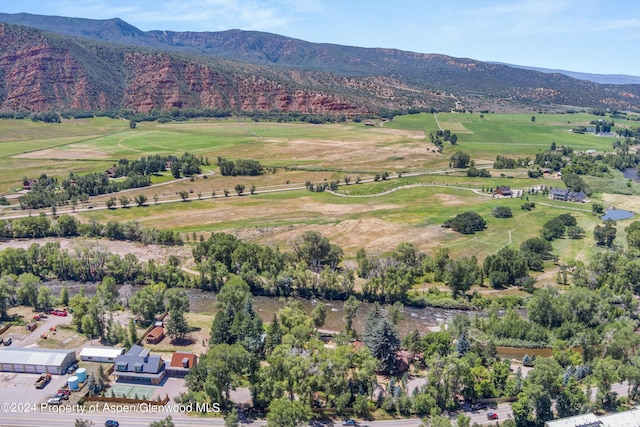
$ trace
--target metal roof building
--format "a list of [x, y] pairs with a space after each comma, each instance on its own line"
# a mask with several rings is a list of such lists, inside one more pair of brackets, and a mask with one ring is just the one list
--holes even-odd
[[40, 373], [61, 374], [70, 365], [76, 361], [76, 355], [74, 350], [60, 350], [33, 348], [5, 348], [0, 350], [0, 369], [5, 372], [30, 373]]
[[86, 347], [81, 350], [80, 354], [80, 358], [82, 361], [103, 362], [115, 362], [116, 358], [121, 355], [125, 353], [125, 349], [123, 348], [103, 347]]
[[568, 418], [565, 418], [546, 422], [544, 427], [640, 427], [640, 405], [630, 410], [601, 416], [597, 416], [591, 413]]

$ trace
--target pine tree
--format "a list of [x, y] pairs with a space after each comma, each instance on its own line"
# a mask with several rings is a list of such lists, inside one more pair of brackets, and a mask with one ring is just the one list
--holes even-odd
[[456, 346], [456, 350], [458, 354], [460, 357], [467, 353], [470, 349], [470, 344], [466, 335], [466, 333], [463, 333], [459, 338], [457, 343]]
[[367, 319], [363, 336], [363, 342], [369, 349], [372, 355], [380, 361], [380, 371], [393, 373], [395, 366], [397, 352], [400, 348], [400, 342], [396, 328], [387, 320], [377, 303], [375, 304]]

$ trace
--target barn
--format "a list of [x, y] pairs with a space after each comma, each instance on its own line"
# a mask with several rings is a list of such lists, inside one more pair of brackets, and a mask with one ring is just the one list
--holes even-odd
[[4, 348], [0, 350], [0, 370], [5, 372], [28, 373], [40, 373], [61, 374], [66, 370], [68, 366], [76, 362], [76, 355], [74, 350], [61, 350], [34, 348]]

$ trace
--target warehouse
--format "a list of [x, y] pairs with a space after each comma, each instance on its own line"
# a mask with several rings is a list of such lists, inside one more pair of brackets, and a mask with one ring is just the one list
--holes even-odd
[[61, 374], [66, 370], [68, 366], [76, 362], [76, 355], [74, 350], [60, 350], [33, 348], [5, 348], [0, 350], [0, 369], [5, 372], [30, 373], [40, 373]]
[[124, 354], [125, 350], [124, 348], [98, 347], [86, 347], [81, 350], [80, 354], [80, 358], [82, 361], [103, 362], [115, 362], [116, 358], [121, 355]]

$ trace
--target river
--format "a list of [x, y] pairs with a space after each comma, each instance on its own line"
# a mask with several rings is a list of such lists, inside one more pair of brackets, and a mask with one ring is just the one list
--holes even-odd
[[[405, 307], [403, 312], [404, 318], [397, 326], [401, 337], [417, 329], [422, 335], [432, 328], [448, 322], [457, 314], [473, 316], [481, 313], [476, 311], [445, 309], [430, 307], [421, 308]], [[277, 311], [286, 305], [286, 299], [273, 297], [259, 296], [254, 296], [254, 308], [263, 320], [269, 323]], [[322, 330], [339, 331], [344, 329], [343, 311], [344, 301], [329, 300], [331, 301], [323, 301], [327, 306], [326, 320]], [[198, 290], [188, 290], [191, 311], [203, 313], [215, 313], [215, 294]], [[359, 333], [363, 332], [364, 324], [373, 304], [363, 302], [358, 310], [354, 322], [354, 329]], [[314, 307], [320, 301], [313, 299], [296, 298], [302, 305], [306, 313], [310, 314]]]
[[[440, 326], [451, 321], [456, 314], [463, 314], [471, 317], [478, 315], [485, 318], [485, 312], [479, 311], [448, 309], [429, 307], [419, 308], [405, 307], [403, 311], [404, 318], [397, 325], [400, 335], [404, 336], [414, 330], [418, 330], [422, 334], [435, 330]], [[204, 291], [197, 289], [186, 289], [190, 303], [190, 311], [197, 313], [209, 313], [214, 314], [218, 311], [215, 307], [216, 293]], [[287, 299], [283, 298], [262, 296], [253, 296], [253, 308], [265, 322], [270, 322], [274, 314], [286, 305]], [[344, 329], [344, 301], [323, 300], [327, 307], [325, 323], [321, 330], [337, 332]], [[372, 303], [363, 302], [359, 308], [353, 323], [354, 329], [359, 333], [363, 332], [366, 319], [373, 305]], [[125, 301], [143, 286], [121, 285], [119, 289], [120, 297]], [[305, 313], [309, 314], [320, 300], [292, 297], [301, 302]], [[68, 282], [68, 288], [71, 296], [77, 294], [82, 286], [80, 282]], [[61, 281], [46, 282], [55, 296], [59, 295]], [[97, 284], [91, 283], [84, 286], [86, 296], [94, 296]]]

